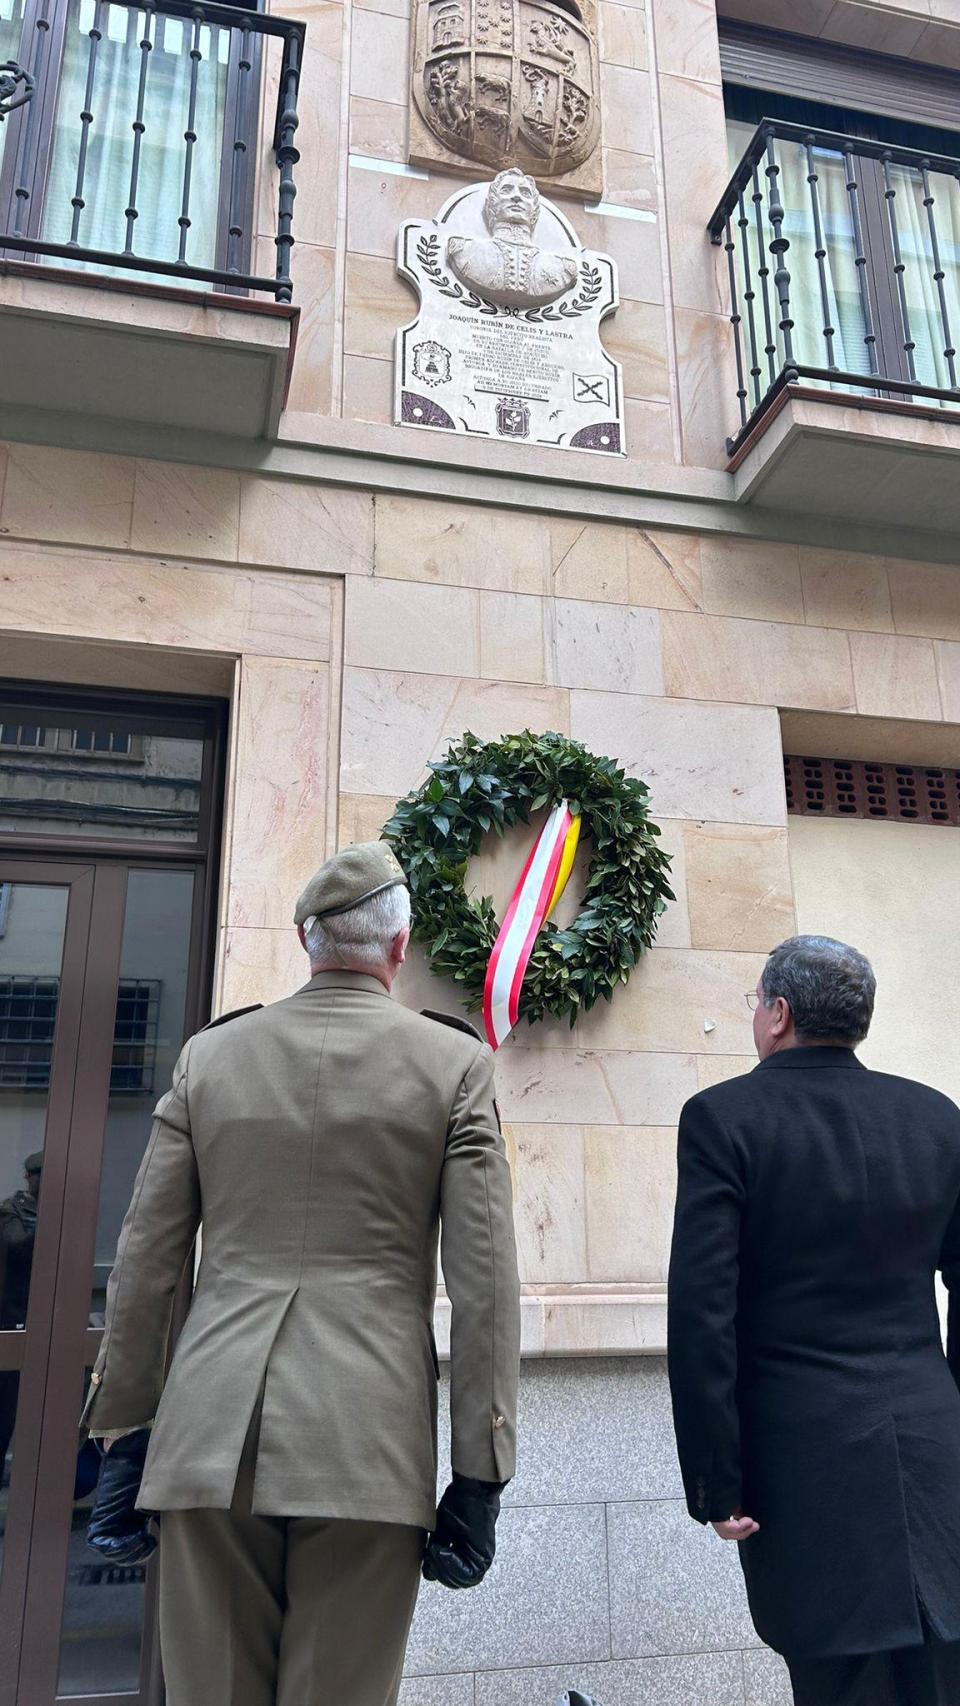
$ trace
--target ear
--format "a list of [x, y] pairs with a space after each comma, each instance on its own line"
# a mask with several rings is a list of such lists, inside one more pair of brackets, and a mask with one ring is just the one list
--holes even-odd
[[789, 1004], [784, 997], [777, 997], [775, 1004], [775, 1014], [773, 1029], [776, 1035], [781, 1036], [787, 1034], [792, 1022], [792, 1016]]
[[297, 926], [297, 933], [300, 944], [306, 953], [307, 949], [305, 938], [305, 934], [303, 924]]
[[409, 928], [405, 927], [395, 936], [391, 945], [390, 956], [391, 961], [398, 969], [405, 963], [406, 951], [410, 937]]

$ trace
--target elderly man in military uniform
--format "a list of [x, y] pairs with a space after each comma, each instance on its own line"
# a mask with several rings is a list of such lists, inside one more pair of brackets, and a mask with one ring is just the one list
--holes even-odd
[[490, 237], [451, 236], [446, 247], [447, 264], [459, 280], [483, 297], [502, 305], [529, 307], [550, 303], [576, 283], [578, 264], [576, 256], [553, 253], [537, 246], [532, 239], [540, 213], [540, 198], [535, 182], [515, 167], [501, 172], [491, 182], [483, 207], [483, 217]]
[[[297, 903], [294, 920], [310, 960], [311, 981], [288, 999], [219, 1021], [187, 1042], [156, 1117], [109, 1283], [105, 1333], [85, 1417], [92, 1433], [111, 1436], [89, 1538], [107, 1558], [143, 1557], [149, 1548], [144, 1511], [160, 1512], [160, 1631], [169, 1706], [393, 1706], [421, 1574], [458, 1589], [479, 1583], [492, 1560], [500, 1492], [514, 1472], [519, 1345], [519, 1298], [510, 1177], [494, 1099], [492, 1055], [470, 1027], [413, 1013], [389, 998], [408, 941], [410, 905], [403, 872], [385, 843], [349, 847], [322, 866]], [[439, 1222], [451, 1317], [452, 1482], [436, 1508], [437, 1355], [432, 1330]], [[202, 1219], [202, 1254], [192, 1306], [164, 1383], [171, 1306]]]

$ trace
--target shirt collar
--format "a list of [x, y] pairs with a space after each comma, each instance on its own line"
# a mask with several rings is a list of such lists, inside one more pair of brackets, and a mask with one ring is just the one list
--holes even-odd
[[302, 989], [302, 993], [316, 990], [347, 989], [370, 993], [389, 998], [390, 993], [379, 979], [372, 975], [349, 970], [330, 970], [316, 973]]
[[758, 1064], [754, 1071], [775, 1070], [806, 1070], [824, 1068], [867, 1070], [851, 1048], [817, 1044], [783, 1050], [769, 1056]]

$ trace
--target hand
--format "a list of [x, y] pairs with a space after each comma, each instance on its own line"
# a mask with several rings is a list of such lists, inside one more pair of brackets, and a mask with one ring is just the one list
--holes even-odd
[[451, 1589], [463, 1589], [479, 1585], [495, 1557], [495, 1528], [500, 1509], [501, 1483], [491, 1483], [462, 1476], [454, 1472], [451, 1484], [444, 1494], [439, 1507], [436, 1530], [428, 1539], [422, 1569], [424, 1580], [438, 1582]]
[[729, 1519], [712, 1523], [713, 1528], [720, 1538], [727, 1541], [742, 1542], [759, 1532], [759, 1525], [753, 1518], [735, 1512]]
[[87, 1544], [109, 1563], [125, 1565], [143, 1562], [152, 1554], [158, 1541], [149, 1531], [149, 1516], [136, 1508], [149, 1439], [149, 1429], [142, 1429], [116, 1439], [102, 1462], [98, 1488], [86, 1535]]

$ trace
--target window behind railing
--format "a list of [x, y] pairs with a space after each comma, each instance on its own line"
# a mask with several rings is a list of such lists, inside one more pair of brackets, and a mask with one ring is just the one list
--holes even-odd
[[[900, 275], [914, 355], [914, 378], [931, 387], [949, 388], [953, 382], [945, 354], [939, 291], [931, 261], [928, 194], [920, 168], [890, 161], [885, 174], [883, 161], [814, 144], [810, 155], [804, 140], [781, 140], [777, 145], [778, 189], [784, 209], [783, 234], [790, 243], [791, 295], [795, 312], [794, 342], [799, 361], [811, 365], [830, 365], [829, 355], [840, 369], [870, 375], [870, 338], [872, 333], [880, 373], [910, 377], [900, 322], [901, 304], [877, 296], [874, 313], [865, 302], [860, 275], [854, 202], [849, 186], [851, 158], [855, 162], [862, 247], [869, 276], [887, 273], [897, 289], [890, 212], [894, 205], [902, 268]], [[796, 99], [779, 92], [726, 87], [729, 168], [734, 172], [762, 118], [774, 118], [872, 143], [887, 142], [894, 148], [929, 150], [933, 156], [960, 154], [960, 135], [878, 114]], [[955, 184], [934, 185], [937, 231], [949, 323], [960, 331], [960, 197]], [[769, 182], [762, 168], [746, 194], [754, 238], [760, 225], [769, 228]], [[817, 234], [810, 182], [811, 169], [816, 171], [821, 230]], [[816, 253], [820, 243], [825, 251], [826, 303]], [[833, 338], [824, 338], [824, 320], [833, 330]], [[958, 124], [960, 128], [960, 86], [958, 82]]]
[[[960, 77], [760, 31], [727, 26], [722, 37], [731, 187], [710, 229], [727, 250], [733, 325], [739, 342], [741, 428], [765, 405], [771, 391], [790, 375], [816, 387], [911, 400], [913, 384], [940, 407], [958, 406], [960, 395]], [[797, 90], [816, 92], [817, 100], [802, 97]], [[770, 123], [768, 147], [761, 128]]]
[[[222, 26], [203, 24], [197, 29], [190, 19], [142, 12], [125, 5], [86, 0], [69, 0], [62, 66], [43, 203], [41, 234], [53, 243], [79, 242], [90, 249], [123, 251], [126, 245], [134, 118], [140, 110], [142, 125], [134, 238], [139, 253], [174, 262], [178, 257], [185, 168], [185, 132], [195, 132], [191, 163], [188, 256], [193, 266], [216, 267], [224, 133], [232, 31]], [[98, 26], [91, 125], [77, 121], [84, 108], [93, 29]], [[85, 128], [89, 130], [82, 182], [81, 163]], [[194, 88], [192, 50], [199, 54]], [[144, 66], [144, 99], [139, 101], [139, 85]], [[246, 270], [249, 243], [242, 258]]]
[[[839, 367], [866, 375], [871, 372], [856, 256], [855, 228], [847, 187], [846, 163], [842, 153], [815, 147], [827, 291], [828, 320], [833, 330], [832, 353]], [[777, 151], [781, 174], [778, 186], [785, 213], [783, 231], [791, 245], [791, 279], [795, 281], [795, 346], [801, 361], [813, 366], [829, 365], [830, 349], [825, 347], [823, 305], [816, 259], [817, 239], [812, 212], [806, 151], [801, 143], [785, 144]], [[744, 191], [742, 211], [748, 223], [747, 238], [738, 255], [741, 294], [759, 285], [761, 316], [763, 270], [772, 268], [768, 248], [770, 228], [768, 179], [760, 166]], [[734, 172], [754, 135], [757, 123], [727, 115], [729, 169]], [[774, 381], [783, 356], [776, 335], [776, 315], [771, 302], [771, 325], [762, 324], [767, 382]]]
[[[28, 0], [0, 0], [0, 63], [19, 63]], [[9, 126], [5, 124], [0, 127], [0, 160], [3, 159]]]
[[[156, 277], [190, 286], [272, 291], [281, 302], [291, 300], [289, 273], [298, 85], [305, 25], [229, 0], [162, 0], [140, 5], [134, 0], [0, 0], [0, 52], [10, 64], [0, 67], [0, 254], [135, 279]], [[272, 54], [272, 78], [279, 87], [274, 143], [278, 172], [275, 179], [277, 275], [274, 279], [255, 272], [254, 197], [259, 138], [260, 84]]]

